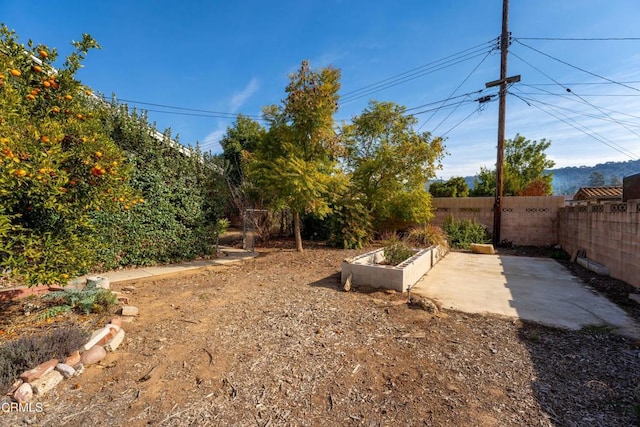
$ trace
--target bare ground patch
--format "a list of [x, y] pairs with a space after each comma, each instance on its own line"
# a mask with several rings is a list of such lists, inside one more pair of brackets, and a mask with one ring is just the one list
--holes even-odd
[[378, 291], [342, 292], [339, 286], [339, 261], [356, 253], [315, 246], [301, 255], [287, 249], [268, 249], [259, 258], [242, 264], [216, 268], [186, 277], [136, 282], [131, 302], [140, 308], [139, 319], [124, 326], [128, 334], [123, 345], [98, 366], [91, 367], [79, 378], [66, 382], [44, 398], [44, 413], [0, 415], [0, 425], [17, 425], [27, 422], [45, 426], [73, 425], [259, 426], [274, 425], [435, 425], [520, 426], [637, 425], [640, 421], [640, 358], [637, 344], [603, 330], [565, 331], [493, 316], [471, 315], [448, 311], [435, 316], [406, 306], [406, 296]]

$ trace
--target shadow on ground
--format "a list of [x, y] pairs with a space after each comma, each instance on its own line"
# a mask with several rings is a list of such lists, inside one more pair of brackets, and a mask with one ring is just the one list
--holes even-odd
[[[549, 287], [545, 282], [545, 298], [556, 299], [561, 310], [564, 304], [567, 313], [576, 309], [576, 322], [582, 311], [588, 311], [594, 320], [594, 324], [584, 326], [579, 330], [574, 330], [551, 327], [532, 322], [525, 322], [517, 335], [528, 351], [537, 376], [531, 380], [531, 386], [541, 408], [556, 425], [607, 425], [610, 419], [619, 419], [622, 425], [640, 425], [640, 352], [638, 339], [621, 334], [634, 335], [637, 330], [613, 327], [611, 322], [618, 322], [618, 306], [609, 307], [595, 300], [592, 305], [580, 303], [579, 299], [588, 297], [595, 292], [584, 285], [579, 279], [573, 277], [568, 280], [553, 280], [554, 286]], [[531, 317], [532, 312], [545, 313], [551, 303], [542, 299], [537, 306], [531, 304], [531, 288], [542, 284], [521, 279], [528, 272], [521, 270], [521, 264], [515, 263], [516, 257], [500, 256], [504, 272], [505, 286], [511, 293], [510, 305], [520, 314]], [[564, 286], [570, 286], [572, 280], [580, 282], [583, 294], [565, 291]], [[538, 272], [538, 280], [545, 279], [545, 272]], [[567, 315], [566, 319], [568, 326], [574, 319]], [[551, 264], [556, 262], [548, 259]], [[550, 283], [553, 277], [548, 277]]]

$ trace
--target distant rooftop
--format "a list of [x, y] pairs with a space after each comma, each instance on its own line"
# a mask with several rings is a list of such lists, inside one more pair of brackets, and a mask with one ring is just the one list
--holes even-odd
[[623, 186], [607, 186], [605, 187], [581, 187], [576, 193], [573, 198], [573, 200], [621, 200], [623, 193]]

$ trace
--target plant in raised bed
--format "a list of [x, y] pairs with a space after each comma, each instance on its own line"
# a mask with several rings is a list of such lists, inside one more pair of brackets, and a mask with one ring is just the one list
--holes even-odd
[[407, 246], [406, 243], [396, 238], [394, 238], [387, 242], [384, 248], [384, 256], [385, 260], [383, 264], [396, 266], [414, 255], [415, 255], [415, 251]]
[[425, 248], [438, 245], [448, 250], [447, 236], [440, 227], [429, 224], [418, 226], [410, 229], [405, 239], [411, 246]]

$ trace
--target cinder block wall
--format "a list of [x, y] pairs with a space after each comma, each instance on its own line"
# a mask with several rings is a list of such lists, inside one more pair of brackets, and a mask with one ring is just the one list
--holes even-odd
[[[564, 196], [546, 196], [542, 197], [503, 197], [501, 239], [510, 241], [517, 245], [529, 245], [540, 246], [558, 243], [558, 211], [564, 204]], [[491, 231], [493, 227], [493, 211], [494, 197], [470, 197], [468, 198], [432, 198], [432, 204], [435, 209], [435, 216], [432, 223], [442, 226], [447, 216], [452, 215], [456, 218], [474, 218], [479, 222], [483, 224]]]
[[572, 253], [577, 249], [584, 249], [588, 258], [609, 268], [611, 276], [624, 281], [636, 287], [640, 287], [640, 200], [633, 200], [623, 203], [607, 203], [564, 207], [558, 212], [559, 226], [559, 242], [567, 252]]

